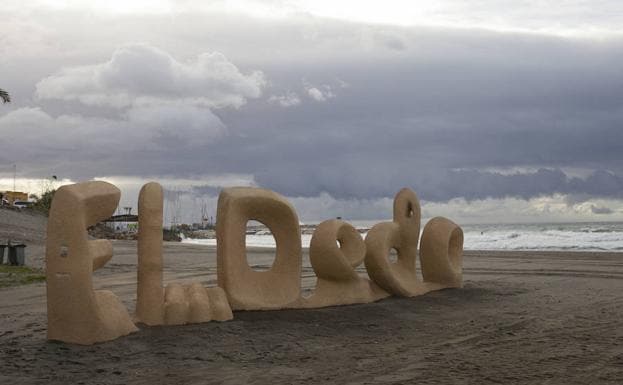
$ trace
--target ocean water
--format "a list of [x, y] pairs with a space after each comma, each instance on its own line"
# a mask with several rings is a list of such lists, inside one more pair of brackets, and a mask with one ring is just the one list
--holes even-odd
[[623, 223], [618, 222], [614, 223], [572, 223], [558, 224], [472, 225], [463, 226], [464, 234], [464, 249], [473, 250], [566, 250], [589, 251], [623, 251]]
[[[565, 250], [588, 251], [623, 251], [623, 223], [619, 222], [603, 223], [525, 224], [513, 224], [463, 225], [465, 250]], [[275, 247], [274, 238], [269, 234], [249, 234], [246, 239], [247, 246], [262, 247]], [[216, 239], [186, 239], [182, 242], [212, 245], [216, 244]], [[311, 239], [311, 234], [302, 234], [302, 247], [308, 247]]]

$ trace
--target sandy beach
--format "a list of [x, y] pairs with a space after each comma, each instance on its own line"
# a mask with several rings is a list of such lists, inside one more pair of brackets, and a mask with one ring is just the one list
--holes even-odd
[[[300, 384], [332, 383], [337, 384], [391, 384], [410, 383], [433, 384], [620, 384], [623, 379], [623, 253], [535, 252], [464, 252], [464, 289], [445, 290], [410, 299], [390, 298], [376, 303], [320, 309], [258, 312], [235, 312], [233, 321], [182, 326], [144, 327], [137, 333], [110, 342], [84, 347], [46, 341], [45, 283], [0, 289], [0, 383], [15, 384], [51, 383], [128, 384], [212, 383], [216, 384], [267, 383]], [[216, 256], [214, 247], [174, 243], [165, 243], [165, 282], [199, 281], [207, 285], [216, 285]], [[113, 241], [115, 256], [105, 267], [95, 273], [95, 286], [112, 290], [133, 311], [136, 293], [136, 243], [132, 241]], [[249, 249], [249, 263], [259, 269], [269, 266], [273, 251], [269, 249]], [[316, 279], [305, 255], [303, 274], [303, 289], [312, 290]], [[31, 260], [36, 264], [41, 256], [33, 254]]]
[[[0, 0], [0, 250], [0, 385], [198, 385], [202, 384], [307, 385], [401, 384], [406, 385], [623, 385], [623, 0], [494, 1], [124, 0]], [[138, 292], [138, 240], [141, 252], [141, 286]]]

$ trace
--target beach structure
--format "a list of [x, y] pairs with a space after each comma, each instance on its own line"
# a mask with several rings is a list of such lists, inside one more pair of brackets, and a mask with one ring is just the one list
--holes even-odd
[[162, 257], [163, 189], [158, 183], [152, 182], [143, 186], [139, 194], [139, 217], [140, 229], [138, 239], [137, 305], [135, 318], [138, 322], [142, 322], [148, 325], [169, 325], [206, 322], [213, 320], [222, 321], [233, 319], [232, 312], [226, 295], [221, 287], [204, 288], [200, 283], [193, 283], [189, 285], [168, 284], [165, 290], [162, 286], [162, 272], [163, 268]]
[[114, 339], [138, 330], [132, 321], [125, 307], [114, 293], [108, 291], [93, 289], [92, 273], [106, 264], [112, 256], [112, 246], [109, 240], [88, 240], [87, 228], [109, 217], [114, 211], [119, 201], [120, 191], [114, 185], [104, 182], [94, 181], [60, 187], [55, 194], [50, 211], [47, 229], [46, 252], [47, 310], [48, 326], [47, 334], [49, 339], [81, 344], [90, 344]]
[[138, 232], [138, 215], [137, 215], [127, 213], [125, 214], [114, 215], [100, 222], [108, 228], [116, 232]]
[[366, 246], [359, 232], [350, 224], [340, 220], [336, 219], [322, 222], [315, 230], [310, 244], [310, 260], [315, 273], [318, 279], [313, 294], [309, 297], [303, 299], [302, 305], [309, 308], [372, 302], [391, 295], [374, 282], [359, 275], [355, 270], [364, 260], [366, 253]]
[[422, 233], [420, 249], [420, 258], [424, 282], [433, 285], [440, 285], [443, 287], [454, 287], [458, 288], [462, 287], [463, 230], [457, 224], [443, 217], [434, 217], [426, 225]]
[[[440, 217], [434, 218], [425, 226], [422, 236], [423, 246], [420, 251], [421, 268], [424, 280], [420, 282], [416, 273], [418, 238], [420, 231], [421, 212], [419, 201], [415, 193], [409, 189], [403, 189], [395, 196], [393, 208], [393, 221], [376, 224], [366, 235], [366, 250], [365, 264], [368, 274], [377, 284], [390, 293], [405, 297], [420, 295], [430, 291], [450, 287], [462, 287], [462, 259], [463, 233], [459, 226], [447, 219]], [[395, 263], [386, 258], [392, 248], [397, 250], [398, 257]]]
[[[301, 272], [302, 263], [301, 254], [301, 239], [298, 216], [289, 202], [278, 194], [268, 190], [249, 187], [224, 188], [219, 196], [217, 211], [217, 261], [219, 286], [223, 287], [227, 294], [233, 309], [248, 310], [279, 309], [296, 306], [300, 298]], [[247, 262], [245, 245], [246, 225], [249, 220], [255, 220], [263, 223], [269, 228], [277, 243], [275, 260], [270, 270], [262, 272], [253, 271]]]
[[[371, 278], [389, 293], [407, 297], [425, 293], [429, 290], [418, 278], [416, 274], [417, 249], [419, 238], [413, 234], [420, 234], [420, 224], [421, 216], [419, 200], [413, 191], [404, 188], [395, 197], [393, 207], [393, 221], [380, 223], [372, 227], [366, 237], [366, 269]], [[386, 258], [391, 249], [396, 249], [398, 257], [395, 263]]]
[[7, 205], [12, 205], [16, 202], [24, 202], [28, 201], [28, 193], [24, 192], [16, 191], [5, 191], [0, 193], [0, 202], [4, 201]]
[[[420, 227], [420, 205], [416, 195], [411, 189], [402, 189], [394, 198], [393, 221], [376, 224], [369, 232], [364, 240], [353, 226], [339, 219], [322, 222], [314, 231], [310, 246], [310, 261], [318, 279], [313, 294], [304, 297], [301, 293], [302, 252], [300, 223], [293, 207], [284, 197], [270, 190], [248, 187], [223, 188], [218, 200], [216, 233], [218, 287], [207, 288], [199, 283], [162, 285], [163, 264], [162, 257], [163, 188], [155, 182], [144, 185], [139, 195], [138, 238], [137, 303], [134, 319], [113, 292], [93, 290], [92, 272], [105, 265], [112, 256], [112, 244], [107, 240], [88, 240], [86, 228], [109, 217], [119, 202], [120, 192], [114, 185], [104, 182], [88, 182], [60, 187], [55, 195], [50, 212], [46, 245], [48, 320], [48, 338], [72, 343], [87, 344], [110, 340], [137, 330], [134, 321], [150, 325], [174, 325], [233, 319], [232, 310], [260, 310], [294, 308], [310, 308], [372, 302], [393, 295], [411, 297], [438, 289], [462, 286], [462, 266], [463, 234], [460, 227], [446, 218], [437, 217], [428, 222], [423, 231], [420, 252], [422, 280], [418, 278], [416, 266]], [[267, 271], [254, 271], [247, 261], [245, 240], [247, 223], [254, 220], [260, 222], [270, 230], [276, 241], [275, 260]], [[355, 270], [363, 262], [369, 277], [363, 277]], [[389, 257], [392, 248], [397, 251], [398, 259], [392, 262]]]

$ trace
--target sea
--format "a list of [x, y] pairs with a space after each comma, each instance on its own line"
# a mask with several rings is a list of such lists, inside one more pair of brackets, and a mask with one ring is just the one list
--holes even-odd
[[[464, 233], [464, 250], [503, 250], [598, 251], [610, 252], [623, 251], [623, 222], [592, 222], [590, 223], [550, 223], [516, 224], [486, 224], [462, 225]], [[269, 231], [259, 231], [246, 235], [246, 245], [254, 247], [275, 247], [275, 240]], [[187, 238], [182, 242], [211, 245], [216, 245], [216, 239], [197, 239]], [[302, 236], [302, 246], [308, 248], [312, 235], [305, 232]], [[365, 238], [368, 227], [355, 225]]]

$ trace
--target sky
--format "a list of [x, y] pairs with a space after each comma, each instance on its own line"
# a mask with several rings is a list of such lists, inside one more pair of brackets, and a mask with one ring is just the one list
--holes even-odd
[[141, 184], [154, 180], [164, 185], [166, 221], [198, 222], [202, 206], [213, 216], [219, 189], [231, 186], [253, 186], [271, 189], [289, 198], [303, 222], [316, 222], [338, 216], [355, 221], [389, 218], [393, 196], [401, 187], [411, 187], [421, 199], [424, 217], [446, 216], [460, 223], [623, 221], [623, 4], [619, 1], [492, 1], [320, 1], [257, 0], [219, 1], [163, 0], [149, 1], [3, 0], [0, 6], [0, 88], [10, 91], [12, 103], [0, 105], [0, 190], [12, 189], [15, 170], [17, 189], [36, 194], [51, 186], [96, 179], [113, 183], [122, 189], [121, 206], [135, 206]]

